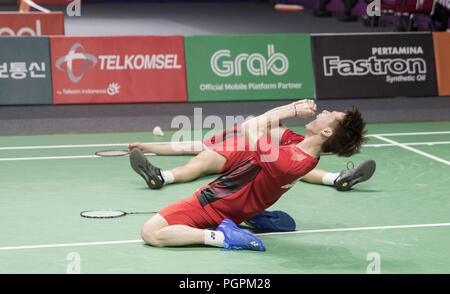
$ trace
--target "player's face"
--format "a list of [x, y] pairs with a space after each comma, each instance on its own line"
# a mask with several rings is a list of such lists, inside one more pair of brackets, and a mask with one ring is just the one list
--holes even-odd
[[325, 129], [329, 128], [329, 129], [333, 130], [338, 121], [342, 120], [345, 116], [344, 112], [331, 111], [324, 110], [316, 116], [316, 119], [312, 121], [307, 125], [314, 133], [318, 133]]

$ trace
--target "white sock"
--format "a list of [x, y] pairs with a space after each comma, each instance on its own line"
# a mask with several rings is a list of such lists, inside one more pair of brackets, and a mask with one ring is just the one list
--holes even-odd
[[322, 180], [323, 184], [328, 185], [334, 185], [335, 178], [336, 179], [339, 175], [339, 173], [327, 173], [323, 176]]
[[204, 244], [207, 245], [218, 247], [223, 247], [224, 239], [225, 239], [224, 235], [221, 231], [203, 230], [205, 231], [205, 235]]
[[161, 171], [161, 174], [164, 180], [164, 184], [169, 184], [174, 182], [174, 177], [172, 173], [173, 172], [167, 171]]

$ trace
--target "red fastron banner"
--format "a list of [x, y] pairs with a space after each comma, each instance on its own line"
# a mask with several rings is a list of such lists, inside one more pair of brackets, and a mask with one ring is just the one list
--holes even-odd
[[61, 12], [53, 12], [49, 13], [35, 12], [22, 13], [14, 12], [0, 12], [0, 36], [37, 36], [60, 35], [64, 35], [64, 14]]
[[50, 37], [53, 84], [53, 96], [54, 104], [122, 103], [147, 102], [187, 102], [186, 80], [184, 50], [184, 40], [182, 36], [123, 36], [111, 37]]

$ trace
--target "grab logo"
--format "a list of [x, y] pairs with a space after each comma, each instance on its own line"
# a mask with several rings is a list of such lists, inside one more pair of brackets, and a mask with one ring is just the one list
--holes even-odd
[[259, 53], [248, 54], [246, 53], [242, 53], [238, 55], [233, 59], [231, 57], [231, 51], [226, 49], [215, 52], [211, 57], [210, 64], [212, 71], [217, 75], [221, 77], [227, 77], [233, 75], [238, 76], [242, 76], [242, 69], [244, 65], [250, 74], [257, 76], [266, 76], [269, 71], [276, 75], [282, 75], [286, 73], [289, 67], [289, 62], [287, 56], [281, 53], [275, 53], [275, 49], [273, 44], [267, 44], [268, 58]]
[[35, 25], [35, 30], [32, 29], [34, 28], [28, 27], [24, 27], [20, 28], [17, 32], [14, 32], [14, 30], [8, 27], [1, 27], [0, 30], [0, 36], [21, 36], [25, 35], [34, 36], [41, 36], [41, 24], [40, 20], [36, 20]]

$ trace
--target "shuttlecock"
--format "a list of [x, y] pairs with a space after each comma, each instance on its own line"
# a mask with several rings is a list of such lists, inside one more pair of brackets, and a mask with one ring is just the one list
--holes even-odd
[[158, 136], [163, 136], [164, 134], [160, 127], [158, 126], [156, 126], [153, 130], [153, 135]]

